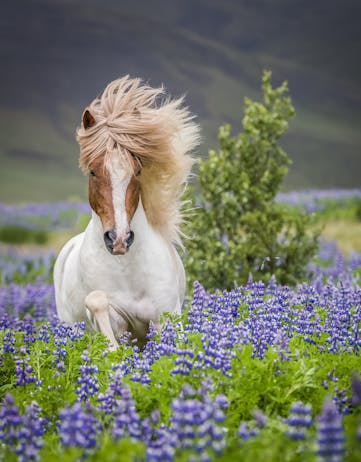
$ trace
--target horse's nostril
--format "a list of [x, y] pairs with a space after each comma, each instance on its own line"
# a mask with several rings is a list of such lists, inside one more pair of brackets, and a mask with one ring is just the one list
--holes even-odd
[[113, 230], [111, 230], [104, 233], [104, 241], [107, 249], [112, 253], [113, 249], [113, 245], [115, 240], [116, 240], [116, 232]]
[[114, 242], [116, 240], [117, 236], [116, 231], [114, 230], [110, 230], [108, 233], [110, 239]]
[[129, 248], [132, 244], [134, 240], [134, 232], [132, 231], [129, 232], [129, 238], [128, 236], [126, 243], [127, 241], [127, 247]]

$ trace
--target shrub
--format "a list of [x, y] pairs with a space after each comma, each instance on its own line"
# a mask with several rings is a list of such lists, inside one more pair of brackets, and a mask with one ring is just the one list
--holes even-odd
[[271, 87], [271, 72], [263, 72], [263, 102], [254, 102], [246, 97], [242, 133], [232, 137], [230, 124], [219, 127], [219, 149], [210, 151], [208, 157], [199, 163], [199, 190], [190, 185], [188, 196], [198, 206], [186, 229], [186, 233], [190, 238], [187, 244], [186, 267], [189, 281], [199, 279], [206, 288], [230, 288], [236, 284], [245, 283], [251, 274], [254, 279], [268, 280], [274, 274], [280, 283], [294, 283], [305, 275], [305, 266], [317, 250], [318, 231], [311, 231], [310, 225], [312, 218], [296, 213], [283, 205], [275, 203], [274, 199], [288, 170], [290, 159], [286, 153], [279, 145], [279, 140], [288, 128], [288, 122], [295, 114], [286, 82], [277, 88]]

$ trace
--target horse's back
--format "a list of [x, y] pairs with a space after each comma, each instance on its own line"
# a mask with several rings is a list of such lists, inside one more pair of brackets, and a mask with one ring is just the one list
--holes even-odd
[[70, 303], [74, 306], [75, 298], [77, 297], [72, 297], [73, 293], [76, 289], [77, 283], [77, 277], [78, 273], [77, 268], [77, 264], [80, 247], [83, 241], [84, 233], [82, 233], [75, 236], [68, 241], [61, 250], [56, 260], [54, 268], [54, 276], [55, 298], [58, 316], [62, 320], [68, 322], [74, 322], [81, 320], [71, 308]]

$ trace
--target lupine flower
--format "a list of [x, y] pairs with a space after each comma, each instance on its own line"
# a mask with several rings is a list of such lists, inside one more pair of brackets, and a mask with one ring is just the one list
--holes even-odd
[[161, 356], [165, 356], [173, 354], [175, 349], [176, 343], [176, 334], [175, 325], [167, 319], [163, 325], [161, 333], [161, 340], [158, 351]]
[[3, 339], [3, 349], [4, 353], [15, 353], [16, 349], [14, 346], [16, 344], [16, 340], [14, 336], [12, 331], [7, 331]]
[[0, 409], [0, 440], [10, 447], [15, 447], [18, 439], [18, 431], [22, 424], [22, 419], [19, 413], [19, 408], [15, 404], [13, 397], [10, 393], [7, 393], [4, 398], [2, 405]]
[[335, 395], [332, 398], [332, 399], [339, 411], [342, 415], [346, 415], [349, 414], [350, 410], [350, 404], [351, 402], [347, 395], [347, 391], [348, 390], [344, 389], [339, 390], [339, 388], [335, 386], [334, 391]]
[[62, 409], [59, 414], [58, 427], [58, 431], [61, 442], [64, 446], [75, 447], [81, 447], [87, 449], [93, 449], [96, 445], [96, 435], [99, 428], [99, 423], [94, 415], [92, 407], [88, 402], [84, 408], [81, 402], [77, 401], [70, 407]]
[[[176, 443], [178, 448], [183, 449], [193, 450], [195, 454], [202, 454], [209, 458], [212, 453], [221, 454], [225, 445], [223, 428], [220, 425], [225, 419], [223, 408], [229, 405], [224, 395], [213, 401], [208, 397], [207, 392], [210, 386], [209, 382], [204, 382], [203, 386], [197, 391], [198, 399], [194, 395], [194, 390], [190, 387], [183, 387], [180, 397], [173, 400], [171, 404], [172, 411], [170, 431], [176, 438]], [[187, 396], [190, 391], [191, 396]], [[196, 460], [202, 460], [198, 458]]]
[[177, 445], [177, 437], [171, 433], [168, 427], [167, 428], [163, 423], [159, 428], [155, 429], [152, 440], [151, 438], [147, 444], [146, 453], [146, 458], [147, 462], [173, 462]]
[[36, 203], [32, 203], [15, 205], [11, 205], [0, 203], [0, 226], [11, 225], [26, 229], [37, 230], [46, 230], [64, 228], [73, 228], [79, 219], [80, 214], [89, 214], [90, 209], [89, 204], [80, 202], [66, 202]]
[[18, 462], [34, 461], [38, 460], [38, 455], [39, 451], [43, 445], [43, 441], [42, 437], [45, 431], [46, 420], [40, 417], [40, 409], [35, 401], [26, 407], [24, 416], [20, 414], [18, 406], [15, 405], [14, 400], [11, 394], [7, 393], [4, 398], [2, 406], [0, 409], [0, 440], [14, 453], [18, 455]]
[[255, 437], [258, 433], [257, 429], [253, 428], [249, 428], [249, 426], [247, 422], [243, 421], [241, 421], [239, 428], [237, 432], [237, 436], [242, 439], [240, 440], [246, 441], [250, 439], [251, 438]]
[[290, 438], [294, 440], [304, 440], [306, 437], [306, 431], [312, 424], [312, 410], [310, 405], [305, 405], [301, 402], [294, 402], [291, 407], [289, 417], [284, 421], [289, 427], [285, 434]]
[[264, 428], [266, 426], [268, 418], [267, 417], [263, 412], [258, 409], [254, 409], [256, 410], [253, 410], [252, 415], [254, 418], [258, 427], [260, 428]]
[[108, 389], [105, 394], [100, 393], [98, 396], [98, 409], [102, 411], [106, 414], [111, 417], [112, 427], [112, 434], [115, 439], [117, 439], [129, 436], [135, 439], [140, 439], [142, 435], [141, 421], [137, 412], [136, 409], [129, 386], [124, 384], [122, 375], [119, 371], [110, 377]]
[[342, 461], [345, 450], [344, 445], [344, 432], [342, 422], [342, 418], [335, 405], [332, 400], [327, 400], [324, 405], [321, 413], [318, 418], [318, 446], [319, 448], [317, 452], [320, 457], [320, 462], [327, 462], [331, 461], [333, 462]]
[[99, 385], [97, 375], [99, 373], [99, 369], [96, 365], [92, 365], [91, 362], [88, 351], [84, 350], [81, 358], [85, 364], [80, 365], [80, 369], [81, 377], [77, 378], [77, 382], [80, 386], [76, 390], [77, 395], [79, 400], [87, 400], [90, 396], [94, 396], [99, 390]]
[[18, 456], [18, 462], [25, 462], [38, 460], [38, 454], [44, 443], [42, 437], [45, 432], [46, 419], [40, 417], [41, 410], [35, 401], [26, 407], [25, 413], [22, 419], [22, 425], [19, 431], [19, 440], [15, 451]]
[[[21, 318], [30, 313], [34, 318], [36, 320], [44, 320], [45, 316], [49, 317], [56, 312], [54, 293], [54, 288], [53, 284], [45, 284], [41, 282], [25, 284], [24, 285], [10, 284], [4, 287], [0, 287], [0, 315], [9, 314], [12, 319]], [[42, 310], [41, 316], [37, 310]]]
[[190, 360], [194, 358], [194, 354], [192, 350], [186, 348], [182, 349], [179, 348], [174, 350], [178, 357], [177, 357], [175, 361], [175, 366], [176, 366], [171, 372], [172, 374], [189, 375], [191, 371], [193, 366], [193, 362]]
[[30, 383], [36, 382], [37, 378], [33, 374], [33, 367], [29, 363], [31, 358], [27, 357], [23, 357], [15, 356], [15, 367], [16, 385], [20, 386], [24, 386]]
[[4, 285], [10, 284], [21, 276], [21, 279], [28, 283], [35, 281], [35, 278], [44, 282], [50, 282], [55, 258], [53, 250], [47, 250], [35, 253], [37, 255], [24, 253], [24, 251], [19, 251], [14, 247], [0, 248], [0, 283]]
[[112, 429], [112, 435], [115, 439], [119, 439], [128, 436], [137, 440], [141, 440], [142, 434], [141, 421], [135, 406], [129, 386], [123, 386], [117, 390], [117, 394], [119, 394], [121, 399], [117, 400], [116, 403], [117, 408], [114, 412], [114, 423]]
[[314, 189], [298, 191], [281, 192], [277, 194], [276, 201], [279, 202], [288, 204], [302, 208], [308, 213], [312, 213], [316, 211], [323, 211], [331, 203], [333, 208], [335, 207], [342, 207], [352, 199], [361, 197], [361, 189], [353, 189], [342, 189], [320, 190]]
[[48, 343], [50, 339], [49, 326], [46, 324], [42, 324], [38, 332], [38, 340]]

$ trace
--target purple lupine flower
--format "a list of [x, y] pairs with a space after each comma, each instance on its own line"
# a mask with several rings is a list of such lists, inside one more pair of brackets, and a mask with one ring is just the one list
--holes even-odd
[[318, 418], [318, 449], [317, 453], [320, 457], [320, 462], [327, 462], [331, 461], [333, 462], [342, 461], [345, 450], [344, 445], [344, 432], [342, 422], [342, 418], [335, 405], [332, 400], [326, 400], [322, 409], [321, 413]]
[[[217, 295], [210, 295], [206, 293], [202, 287], [198, 284], [195, 288], [195, 299], [191, 306], [186, 327], [186, 333], [198, 332], [202, 334], [201, 338], [203, 350], [197, 352], [193, 366], [196, 369], [216, 369], [221, 370], [224, 375], [231, 376], [231, 363], [235, 353], [233, 349], [234, 344], [239, 342], [239, 326], [235, 324], [235, 320], [238, 316], [238, 303], [237, 296], [234, 292]], [[191, 365], [188, 361], [183, 361], [179, 372], [187, 373]]]
[[[132, 397], [131, 391], [128, 385], [124, 384], [122, 373], [118, 371], [112, 376], [110, 376], [108, 388], [105, 394], [101, 393], [98, 396], [98, 409], [102, 411], [111, 418], [112, 431], [111, 429], [112, 436], [116, 439], [119, 439], [128, 436], [138, 440], [142, 437], [142, 427], [140, 418], [136, 410], [135, 403]], [[155, 419], [155, 413], [153, 417]]]
[[45, 433], [46, 419], [40, 417], [41, 410], [34, 400], [30, 405], [26, 407], [25, 413], [22, 419], [22, 425], [19, 431], [19, 440], [15, 451], [18, 456], [18, 462], [25, 462], [38, 460], [40, 450], [43, 446], [44, 442], [42, 437]]
[[[204, 382], [202, 387], [194, 395], [194, 390], [188, 386], [183, 388], [179, 397], [174, 399], [171, 404], [172, 411], [171, 422], [169, 429], [171, 433], [175, 438], [177, 448], [192, 450], [196, 454], [203, 454], [209, 458], [211, 453], [221, 454], [225, 445], [224, 434], [224, 430], [221, 426], [225, 419], [225, 415], [222, 409], [229, 404], [223, 395], [214, 400], [210, 399], [207, 393], [210, 386], [209, 382]], [[186, 395], [191, 391], [191, 396]]]
[[246, 441], [254, 437], [258, 434], [258, 432], [256, 428], [250, 428], [247, 422], [241, 420], [239, 428], [237, 432], [237, 435], [241, 440]]
[[268, 418], [267, 417], [262, 411], [258, 409], [254, 409], [252, 412], [252, 415], [254, 418], [258, 427], [260, 428], [264, 428], [266, 426]]
[[30, 383], [35, 383], [37, 380], [36, 376], [33, 375], [33, 367], [29, 363], [31, 358], [23, 356], [23, 357], [15, 356], [15, 370], [16, 382], [15, 382], [17, 386], [24, 386]]
[[18, 406], [15, 405], [14, 400], [11, 394], [7, 393], [4, 398], [2, 406], [0, 409], [0, 440], [8, 447], [10, 451], [18, 455], [18, 462], [34, 461], [38, 460], [39, 451], [43, 445], [43, 441], [42, 437], [45, 431], [46, 420], [40, 417], [40, 409], [38, 405], [35, 401], [26, 407], [25, 414], [21, 416]]
[[193, 350], [185, 348], [181, 349], [182, 348], [176, 348], [174, 352], [177, 354], [177, 358], [175, 360], [175, 366], [176, 366], [171, 372], [171, 374], [189, 375], [191, 371], [193, 366], [193, 362], [191, 360], [194, 356]]
[[[24, 285], [20, 285], [12, 283], [5, 287], [0, 287], [0, 315], [8, 314], [12, 319], [21, 318], [28, 314], [35, 316], [37, 309], [45, 310], [47, 317], [56, 312], [55, 304], [54, 289], [53, 284], [45, 284], [40, 281], [36, 283], [29, 283]], [[37, 320], [41, 320], [45, 317], [41, 319], [34, 318]]]
[[61, 443], [65, 446], [70, 447], [79, 447], [87, 449], [92, 449], [96, 447], [96, 439], [97, 431], [100, 427], [99, 423], [89, 402], [87, 402], [84, 408], [81, 402], [77, 401], [71, 407], [64, 408], [60, 411], [57, 425]]
[[351, 401], [347, 395], [347, 391], [346, 389], [342, 389], [340, 390], [337, 386], [333, 389], [335, 394], [332, 398], [332, 399], [339, 411], [342, 415], [346, 415], [350, 413], [350, 407]]
[[136, 410], [135, 403], [132, 397], [130, 388], [126, 385], [122, 385], [117, 391], [117, 393], [121, 398], [115, 401], [117, 406], [114, 415], [114, 423], [111, 431], [113, 438], [118, 439], [128, 436], [136, 440], [141, 440], [142, 436], [141, 420]]
[[288, 335], [284, 330], [280, 329], [276, 334], [275, 338], [274, 339], [275, 350], [278, 351], [280, 356], [281, 360], [285, 361], [290, 359], [290, 354], [291, 352], [289, 346], [289, 340], [290, 340]]
[[10, 284], [20, 276], [24, 282], [35, 282], [35, 278], [45, 282], [49, 282], [51, 278], [52, 270], [55, 257], [53, 250], [40, 251], [40, 253], [32, 254], [28, 254], [23, 251], [19, 251], [14, 247], [9, 247], [0, 249], [0, 283], [4, 285]]
[[312, 424], [312, 410], [310, 405], [306, 405], [301, 402], [294, 402], [291, 406], [290, 413], [289, 417], [284, 422], [290, 427], [285, 433], [285, 435], [294, 440], [304, 440], [306, 437], [306, 431]]
[[161, 339], [158, 352], [161, 356], [170, 355], [174, 353], [176, 346], [176, 332], [174, 322], [173, 324], [168, 318], [162, 326]]
[[3, 349], [4, 353], [15, 353], [16, 349], [14, 346], [16, 343], [16, 339], [14, 336], [13, 332], [10, 330], [6, 332], [3, 339]]
[[118, 372], [113, 375], [109, 377], [109, 383], [108, 388], [105, 394], [101, 393], [98, 394], [98, 409], [99, 409], [108, 415], [112, 415], [116, 411], [117, 407], [117, 402], [122, 396], [122, 390], [125, 385], [124, 385], [123, 381], [123, 377], [121, 373]]
[[81, 322], [73, 325], [68, 325], [64, 323], [59, 321], [57, 317], [54, 317], [49, 324], [50, 331], [54, 337], [54, 342], [56, 346], [55, 350], [53, 351], [54, 359], [53, 363], [54, 363], [57, 369], [57, 376], [60, 373], [65, 371], [64, 364], [64, 360], [67, 355], [66, 345], [67, 346], [69, 342], [74, 342], [80, 339], [84, 336], [85, 328], [85, 323]]
[[149, 375], [151, 368], [152, 364], [160, 357], [160, 346], [159, 342], [154, 339], [158, 335], [158, 331], [154, 323], [150, 322], [149, 325], [149, 331], [147, 335], [148, 340], [143, 351], [141, 352], [138, 346], [134, 346], [133, 353], [131, 357], [131, 368], [133, 371], [131, 380], [135, 382], [139, 382], [143, 384], [147, 384], [151, 382]]
[[79, 219], [80, 214], [89, 213], [89, 204], [80, 202], [65, 202], [45, 203], [34, 203], [11, 205], [0, 203], [0, 224], [13, 225], [27, 229], [36, 230], [53, 229], [74, 227]]
[[80, 386], [76, 390], [77, 395], [79, 400], [87, 400], [90, 396], [94, 396], [99, 390], [99, 385], [97, 375], [99, 373], [99, 369], [96, 365], [92, 365], [91, 362], [88, 351], [84, 350], [81, 358], [85, 364], [80, 365], [80, 369], [81, 377], [77, 378], [77, 382]]
[[148, 442], [146, 450], [146, 462], [173, 462], [175, 457], [175, 453], [177, 445], [177, 440], [176, 436], [172, 434], [168, 427], [167, 428], [163, 423], [160, 427], [155, 429], [153, 436]]
[[6, 393], [2, 405], [0, 409], [0, 440], [8, 446], [11, 447], [15, 447], [19, 436], [18, 431], [22, 424], [22, 418], [19, 412], [19, 408], [15, 404], [13, 396], [9, 393]]
[[46, 343], [49, 343], [50, 339], [49, 326], [46, 324], [42, 324], [38, 332], [38, 340], [42, 341]]

